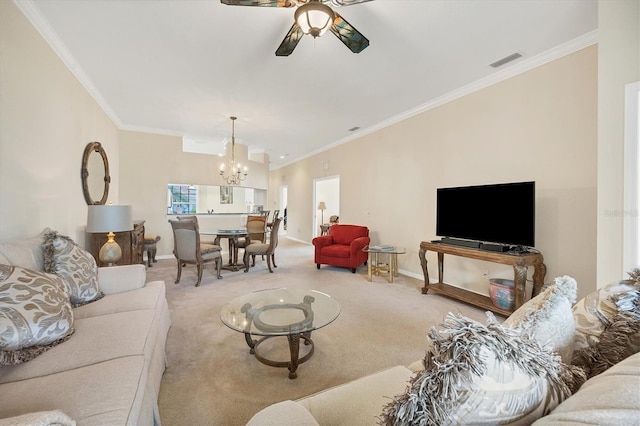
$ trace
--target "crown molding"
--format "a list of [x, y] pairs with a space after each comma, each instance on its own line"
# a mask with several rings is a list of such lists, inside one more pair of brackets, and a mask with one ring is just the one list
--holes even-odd
[[285, 167], [299, 161], [313, 156], [380, 130], [465, 96], [516, 76], [595, 44], [598, 42], [597, 29], [568, 42], [557, 46], [533, 57], [515, 63], [509, 67], [495, 72], [488, 76], [452, 91], [423, 104], [369, 127], [364, 128], [356, 133], [343, 138], [280, 166], [278, 168]]
[[[519, 61], [505, 69], [497, 71], [488, 76], [457, 89], [412, 109], [382, 121], [372, 126], [364, 128], [353, 134], [326, 145], [305, 155], [289, 161], [271, 170], [276, 170], [362, 137], [470, 94], [523, 73], [597, 43], [597, 29], [582, 36], [560, 45], [533, 57]], [[185, 137], [185, 135], [175, 131], [124, 124], [117, 115], [66, 47], [58, 35], [48, 23], [32, 0], [13, 0], [14, 4], [18, 7], [90, 95], [114, 123], [118, 129], [171, 136]]]
[[40, 34], [89, 94], [98, 104], [120, 130], [124, 127], [121, 121], [105, 99], [68, 50], [58, 35], [53, 29], [42, 15], [32, 0], [12, 0], [15, 4]]

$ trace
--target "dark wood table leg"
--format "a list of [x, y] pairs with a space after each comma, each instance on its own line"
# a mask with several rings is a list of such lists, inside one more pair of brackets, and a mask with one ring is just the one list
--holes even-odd
[[300, 334], [293, 334], [287, 336], [289, 344], [291, 360], [288, 367], [289, 372], [288, 379], [293, 379], [297, 378], [297, 372], [296, 372], [299, 362], [299, 348]]
[[419, 253], [419, 257], [424, 277], [424, 286], [422, 289], [422, 294], [427, 294], [429, 289], [429, 275], [427, 266], [427, 262], [425, 254], [426, 252], [427, 251], [422, 248], [420, 248]]
[[256, 340], [252, 339], [251, 334], [249, 333], [244, 333], [246, 342], [250, 348], [250, 354], [255, 354], [255, 348]]
[[522, 264], [512, 266], [514, 269], [514, 276], [515, 298], [515, 305], [514, 310], [517, 309], [525, 303], [526, 294], [526, 290], [525, 290], [528, 267]]
[[533, 283], [532, 298], [539, 294], [544, 284], [544, 280], [546, 273], [546, 266], [543, 262], [538, 264], [534, 265]]

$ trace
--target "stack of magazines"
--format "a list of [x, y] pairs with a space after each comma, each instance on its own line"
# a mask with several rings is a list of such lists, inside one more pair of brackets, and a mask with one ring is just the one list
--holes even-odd
[[394, 249], [396, 247], [389, 245], [377, 245], [373, 246], [369, 246], [369, 250], [382, 251], [390, 251]]

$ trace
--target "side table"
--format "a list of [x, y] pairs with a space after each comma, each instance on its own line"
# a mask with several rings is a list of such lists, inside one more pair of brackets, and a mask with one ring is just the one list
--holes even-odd
[[[372, 281], [373, 274], [374, 275], [378, 276], [382, 274], [386, 274], [389, 283], [393, 283], [393, 278], [398, 276], [398, 270], [397, 255], [406, 253], [405, 248], [385, 245], [379, 246], [368, 246], [363, 249], [363, 251], [368, 253], [368, 281]], [[388, 263], [380, 263], [380, 254], [384, 254], [388, 255]]]

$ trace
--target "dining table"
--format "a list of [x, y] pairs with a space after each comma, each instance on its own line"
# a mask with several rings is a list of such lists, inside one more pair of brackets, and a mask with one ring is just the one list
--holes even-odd
[[221, 229], [214, 231], [201, 230], [199, 235], [208, 236], [215, 236], [214, 244], [219, 245], [222, 238], [228, 239], [229, 243], [229, 259], [228, 263], [222, 265], [222, 269], [233, 271], [237, 271], [244, 267], [243, 263], [238, 261], [238, 239], [242, 237], [247, 239], [247, 246], [250, 242], [251, 234], [256, 234], [261, 232], [254, 230], [249, 231], [245, 228], [239, 228], [237, 229]]

